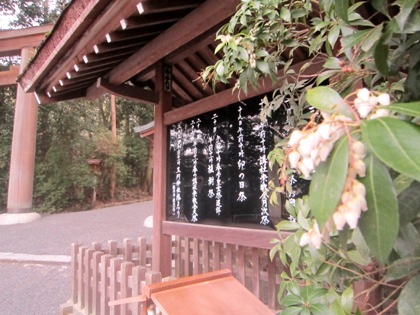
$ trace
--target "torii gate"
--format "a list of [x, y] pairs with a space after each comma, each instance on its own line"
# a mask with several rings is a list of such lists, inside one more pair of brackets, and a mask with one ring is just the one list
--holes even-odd
[[[0, 215], [0, 225], [4, 225], [30, 222], [39, 219], [40, 215], [32, 211], [33, 184], [34, 176], [36, 141], [37, 117], [37, 103], [33, 93], [25, 93], [19, 84], [17, 90], [12, 143], [7, 208], [7, 213]], [[17, 77], [25, 68], [34, 53], [34, 47], [37, 47], [45, 39], [46, 33], [52, 29], [52, 24], [24, 29], [4, 31], [0, 31], [0, 57], [13, 56], [21, 56], [21, 60], [20, 67], [16, 66], [11, 66], [9, 71], [0, 71], [0, 87], [15, 85]]]

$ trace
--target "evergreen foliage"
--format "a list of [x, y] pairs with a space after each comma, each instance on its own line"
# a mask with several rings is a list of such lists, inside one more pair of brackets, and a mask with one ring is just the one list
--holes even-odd
[[[272, 202], [278, 202], [277, 194], [286, 192], [293, 197], [292, 173], [311, 180], [308, 195], [298, 199], [290, 198], [284, 207], [295, 220], [278, 222], [279, 239], [274, 240], [272, 255], [278, 255], [286, 269], [279, 275], [281, 279], [279, 300], [283, 307], [282, 314], [362, 314], [355, 299], [381, 293], [381, 298], [364, 308], [364, 312], [379, 314], [418, 314], [420, 307], [418, 296], [420, 288], [419, 245], [419, 229], [420, 197], [418, 193], [420, 177], [420, 128], [419, 124], [420, 110], [420, 4], [419, 0], [401, 1], [376, 0], [372, 1], [328, 0], [242, 0], [235, 15], [219, 32], [216, 51], [223, 52], [223, 58], [203, 72], [203, 78], [212, 83], [227, 82], [232, 78], [238, 78], [236, 87], [246, 92], [249, 85], [258, 88], [260, 78], [267, 76], [278, 82], [278, 70], [283, 69], [287, 76], [269, 102], [268, 97], [261, 100], [265, 107], [264, 119], [276, 110], [286, 110], [290, 124], [284, 139], [279, 139], [275, 149], [269, 155], [271, 165], [278, 164], [279, 176], [272, 181]], [[306, 76], [290, 68], [297, 56], [301, 61], [304, 53], [308, 59], [301, 70], [313, 67], [317, 63], [322, 63], [321, 70]], [[352, 292], [359, 281], [367, 282], [369, 287], [362, 292]], [[306, 109], [311, 109], [311, 117], [300, 115]], [[305, 87], [294, 91], [293, 86]]]

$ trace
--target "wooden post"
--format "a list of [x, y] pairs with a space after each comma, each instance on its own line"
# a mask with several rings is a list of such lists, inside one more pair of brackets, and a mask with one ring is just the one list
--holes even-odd
[[[12, 143], [7, 208], [7, 214], [0, 216], [0, 224], [10, 224], [30, 222], [40, 218], [39, 214], [32, 212], [33, 182], [34, 176], [36, 141], [37, 119], [38, 111], [36, 99], [33, 93], [26, 94], [19, 84], [17, 90]], [[33, 54], [33, 48], [23, 48], [21, 52], [21, 59], [20, 72], [23, 71]]]
[[[111, 116], [111, 127], [113, 139], [113, 144], [116, 145], [117, 143], [117, 138], [116, 117], [116, 100], [115, 95], [111, 94], [110, 96]], [[115, 162], [114, 161], [112, 165], [111, 178], [111, 187], [110, 191], [111, 201], [114, 201], [115, 197], [116, 181], [117, 175]]]
[[163, 277], [171, 275], [171, 239], [169, 235], [163, 235], [162, 228], [162, 223], [166, 218], [166, 192], [167, 158], [167, 128], [164, 123], [164, 116], [165, 112], [170, 111], [172, 99], [171, 86], [171, 67], [159, 63], [156, 72], [156, 85], [159, 95], [159, 105], [155, 106], [154, 121], [155, 121], [154, 130], [154, 150], [153, 154], [154, 158], [153, 189], [153, 204], [154, 208], [153, 221], [153, 240], [152, 263], [152, 270], [161, 272]]

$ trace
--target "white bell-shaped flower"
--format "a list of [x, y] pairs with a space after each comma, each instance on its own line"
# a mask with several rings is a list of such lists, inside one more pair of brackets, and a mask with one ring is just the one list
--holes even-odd
[[289, 157], [288, 155], [290, 167], [295, 169], [299, 166], [298, 165], [300, 158], [300, 153], [295, 150], [289, 153]]
[[368, 102], [370, 95], [370, 91], [366, 88], [362, 88], [357, 91], [357, 98], [364, 102]]
[[381, 93], [383, 94], [380, 94], [377, 98], [379, 104], [383, 106], [388, 106], [390, 103], [390, 95], [386, 93]]

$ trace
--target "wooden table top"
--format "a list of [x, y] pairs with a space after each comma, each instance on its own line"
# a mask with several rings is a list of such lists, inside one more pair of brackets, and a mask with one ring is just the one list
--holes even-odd
[[174, 287], [170, 285], [168, 289], [155, 292], [150, 292], [150, 297], [159, 309], [165, 315], [185, 315], [189, 314], [200, 315], [225, 315], [223, 314], [258, 315], [273, 314], [275, 313], [271, 310], [249, 291], [236, 279], [231, 275], [228, 274], [219, 278], [206, 280], [206, 277], [197, 282], [183, 284]]

